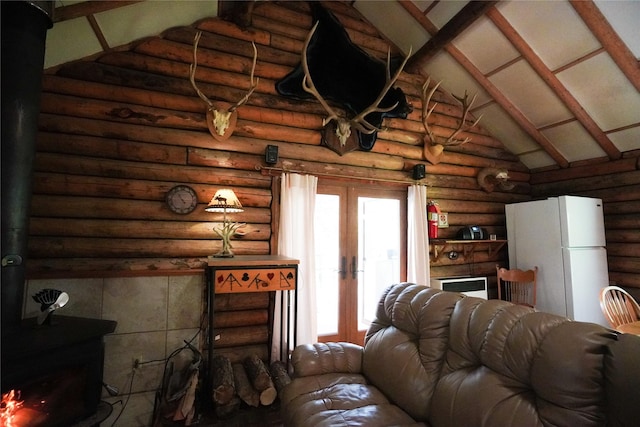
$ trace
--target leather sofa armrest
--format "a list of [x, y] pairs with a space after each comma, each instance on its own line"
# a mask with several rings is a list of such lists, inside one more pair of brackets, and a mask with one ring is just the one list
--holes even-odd
[[294, 350], [291, 359], [294, 377], [301, 377], [331, 373], [361, 373], [363, 351], [363, 347], [355, 344], [343, 342], [336, 343], [317, 343], [297, 346]]

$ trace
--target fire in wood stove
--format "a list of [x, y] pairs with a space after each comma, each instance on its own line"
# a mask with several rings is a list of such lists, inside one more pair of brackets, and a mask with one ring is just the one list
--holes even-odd
[[23, 383], [19, 389], [13, 389], [3, 394], [0, 409], [1, 426], [12, 427], [33, 427], [58, 425], [83, 418], [86, 414], [83, 394], [86, 389], [86, 383], [87, 373], [85, 367], [71, 367], [54, 372]]

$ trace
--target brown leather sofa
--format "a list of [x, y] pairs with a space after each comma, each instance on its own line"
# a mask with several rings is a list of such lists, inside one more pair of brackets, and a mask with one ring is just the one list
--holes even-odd
[[332, 343], [297, 346], [292, 355], [293, 378], [281, 393], [281, 410], [285, 426], [411, 426], [454, 427], [557, 426], [576, 427], [599, 426], [640, 426], [640, 337], [618, 334], [599, 325], [574, 321], [502, 301], [479, 299], [406, 283], [387, 288], [379, 303], [376, 318], [366, 335], [364, 347], [347, 343]]

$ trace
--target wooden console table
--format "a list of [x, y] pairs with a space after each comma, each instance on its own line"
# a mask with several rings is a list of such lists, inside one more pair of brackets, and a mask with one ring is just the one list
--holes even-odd
[[[291, 305], [291, 292], [297, 288], [298, 267], [299, 261], [294, 259], [277, 255], [265, 255], [263, 256], [238, 256], [227, 258], [208, 257], [208, 265], [206, 269], [207, 292], [209, 320], [208, 339], [209, 373], [212, 372], [213, 351], [215, 342], [214, 319], [214, 303], [216, 294], [232, 293], [287, 291], [281, 293], [281, 313], [280, 332], [281, 358], [286, 357], [283, 361], [288, 362], [288, 340], [291, 322], [288, 315]], [[297, 294], [293, 292], [294, 301], [293, 326], [293, 346], [296, 346], [297, 318]]]

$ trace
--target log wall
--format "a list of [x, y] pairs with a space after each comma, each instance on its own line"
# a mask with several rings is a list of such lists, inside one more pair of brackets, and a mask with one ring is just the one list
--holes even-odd
[[601, 198], [603, 202], [610, 283], [629, 288], [638, 288], [636, 295], [640, 295], [640, 152], [626, 152], [622, 159], [608, 162], [577, 164], [565, 170], [551, 170], [534, 172], [531, 177], [532, 195], [537, 198], [567, 194]]
[[[233, 239], [234, 251], [240, 255], [273, 254], [276, 218], [272, 211], [278, 205], [271, 174], [261, 171], [267, 144], [279, 147], [279, 168], [353, 177], [362, 185], [385, 179], [395, 186], [412, 184], [411, 169], [423, 160], [420, 89], [425, 77], [403, 73], [398, 82], [415, 109], [407, 119], [387, 119], [371, 152], [357, 151], [340, 156], [321, 145], [320, 131], [325, 113], [317, 101], [297, 101], [278, 96], [274, 84], [298, 63], [304, 38], [311, 27], [311, 17], [304, 2], [259, 2], [255, 7], [252, 26], [244, 30], [217, 18], [206, 19], [191, 26], [169, 29], [160, 36], [143, 40], [126, 50], [108, 52], [98, 58], [66, 64], [45, 73], [36, 157], [27, 269], [30, 278], [104, 277], [142, 275], [203, 274], [207, 256], [218, 251], [222, 242], [211, 229], [222, 221], [222, 215], [204, 212], [204, 208], [219, 187], [232, 187], [246, 210], [230, 218], [245, 223], [242, 236]], [[460, 227], [475, 223], [502, 237], [505, 233], [504, 204], [530, 199], [529, 171], [480, 125], [462, 135], [472, 137], [471, 142], [447, 151], [438, 165], [426, 164], [428, 197], [438, 201], [443, 211], [448, 212], [450, 228], [442, 229], [440, 237], [453, 238]], [[216, 299], [216, 322], [221, 338], [215, 349], [236, 362], [253, 353], [267, 359], [267, 301], [253, 298]], [[212, 139], [205, 120], [206, 106], [188, 82], [193, 39], [197, 30], [203, 30], [198, 51], [197, 85], [210, 99], [234, 102], [244, 95], [249, 84], [254, 40], [258, 49], [256, 73], [260, 83], [246, 104], [239, 108], [236, 132], [223, 143]], [[495, 288], [495, 263], [507, 264], [506, 249], [491, 258], [487, 249], [479, 249], [470, 257], [451, 260], [446, 256], [432, 262], [432, 275], [438, 277], [469, 274], [486, 275]], [[372, 55], [385, 58], [388, 43], [346, 3], [325, 3], [345, 26], [352, 39]], [[446, 93], [434, 94], [439, 103], [429, 122], [435, 133], [447, 135], [454, 129], [461, 110]], [[179, 184], [188, 184], [198, 193], [198, 208], [188, 215], [172, 214], [163, 201], [168, 190]], [[487, 193], [480, 188], [475, 176], [485, 167], [507, 168], [517, 186], [513, 191]]]
[[[422, 76], [403, 74], [398, 83], [415, 109], [408, 119], [387, 119], [372, 152], [354, 152], [341, 156], [320, 145], [320, 131], [325, 113], [317, 101], [297, 101], [278, 96], [274, 84], [298, 63], [303, 40], [312, 23], [305, 2], [266, 2], [256, 5], [252, 27], [244, 30], [215, 17], [190, 26], [170, 29], [160, 36], [143, 40], [126, 51], [113, 51], [93, 60], [70, 63], [48, 72], [44, 78], [29, 246], [31, 275], [63, 274], [84, 275], [99, 271], [109, 275], [202, 269], [206, 256], [217, 251], [221, 243], [211, 228], [220, 223], [223, 215], [204, 212], [204, 208], [218, 187], [232, 186], [246, 210], [232, 218], [247, 223], [243, 236], [233, 240], [236, 254], [269, 254], [272, 250], [272, 178], [261, 170], [266, 145], [278, 145], [280, 159], [277, 166], [289, 169], [411, 183], [411, 167], [422, 162], [422, 139], [425, 132], [420, 120]], [[467, 133], [473, 141], [445, 152], [440, 164], [427, 166], [428, 197], [439, 201], [443, 211], [449, 212], [450, 228], [441, 230], [441, 237], [453, 237], [460, 226], [477, 224], [500, 236], [505, 236], [503, 204], [529, 199], [528, 170], [479, 125]], [[247, 90], [253, 50], [249, 41], [254, 40], [259, 50], [255, 76], [261, 80], [247, 104], [238, 109], [238, 126], [231, 139], [217, 143], [209, 133], [205, 120], [205, 104], [195, 93], [188, 79], [195, 31], [203, 30], [198, 52], [197, 86], [210, 98], [231, 101], [241, 98]], [[384, 57], [389, 44], [346, 3], [326, 3], [344, 25], [353, 40], [375, 57]], [[479, 251], [472, 260], [439, 260], [432, 265], [435, 276], [475, 273], [491, 275], [496, 261]], [[189, 215], [172, 214], [164, 204], [165, 193], [176, 184], [188, 184], [197, 191], [199, 207]], [[515, 191], [486, 193], [478, 186], [475, 176], [483, 167], [506, 167], [517, 184]], [[460, 110], [443, 92], [434, 95], [440, 103], [431, 120], [435, 133], [450, 134]], [[505, 260], [505, 251], [496, 260]]]

